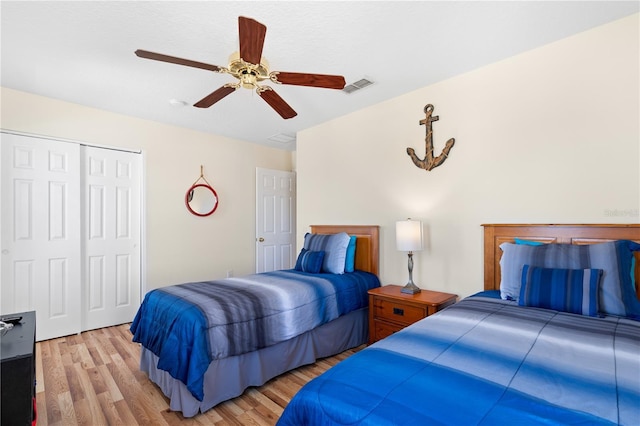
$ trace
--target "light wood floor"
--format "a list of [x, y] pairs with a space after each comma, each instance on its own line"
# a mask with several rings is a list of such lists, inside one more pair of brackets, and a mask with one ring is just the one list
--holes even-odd
[[159, 389], [139, 369], [140, 348], [138, 344], [132, 342], [128, 324], [95, 330], [76, 335], [36, 343], [36, 384], [38, 419], [37, 425], [127, 425], [274, 425], [292, 397], [305, 383], [364, 347], [360, 347], [297, 369], [276, 378], [257, 388], [250, 388], [241, 396], [218, 405], [205, 413], [186, 419], [180, 413], [169, 411], [167, 400]]

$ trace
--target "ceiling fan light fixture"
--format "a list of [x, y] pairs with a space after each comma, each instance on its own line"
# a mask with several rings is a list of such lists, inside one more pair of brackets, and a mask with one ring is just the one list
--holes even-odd
[[264, 58], [261, 59], [260, 64], [252, 64], [245, 61], [241, 58], [239, 52], [234, 52], [230, 57], [227, 72], [240, 80], [242, 87], [249, 89], [256, 87], [258, 82], [260, 82], [269, 78], [268, 61]]
[[192, 105], [198, 108], [208, 108], [232, 93], [240, 87], [255, 89], [259, 96], [275, 111], [284, 119], [290, 119], [297, 115], [296, 111], [269, 86], [262, 86], [257, 83], [268, 79], [275, 83], [293, 85], [343, 90], [345, 83], [344, 76], [333, 75], [285, 72], [269, 72], [269, 64], [262, 56], [266, 32], [266, 26], [253, 19], [240, 16], [238, 20], [239, 42], [239, 51], [230, 55], [228, 68], [139, 49], [135, 51], [137, 57], [197, 68], [220, 73], [230, 74], [236, 78], [238, 82], [225, 84]]

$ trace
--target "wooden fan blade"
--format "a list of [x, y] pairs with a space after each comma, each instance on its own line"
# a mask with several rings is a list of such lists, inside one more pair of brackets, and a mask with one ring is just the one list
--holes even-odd
[[227, 85], [221, 87], [193, 105], [199, 108], [207, 108], [219, 101], [228, 95], [236, 90], [236, 88], [231, 86], [225, 86]]
[[240, 57], [246, 62], [256, 65], [260, 64], [266, 33], [266, 26], [253, 19], [244, 17], [239, 17], [239, 31], [240, 53]]
[[276, 81], [284, 84], [316, 87], [336, 89], [343, 89], [346, 83], [343, 76], [334, 75], [312, 74], [288, 72], [273, 72], [272, 75], [275, 75]]
[[213, 71], [219, 71], [220, 67], [213, 65], [195, 61], [180, 58], [166, 55], [143, 50], [135, 50], [135, 53], [138, 57], [182, 65]]
[[273, 89], [269, 88], [258, 93], [282, 118], [287, 119], [295, 117], [297, 114]]

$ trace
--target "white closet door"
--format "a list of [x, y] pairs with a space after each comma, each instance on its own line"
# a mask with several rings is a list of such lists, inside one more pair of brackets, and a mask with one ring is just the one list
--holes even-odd
[[81, 246], [80, 227], [80, 147], [76, 144], [31, 137], [1, 133], [2, 165], [2, 278], [0, 286], [0, 314], [35, 310], [37, 323], [36, 340], [42, 340], [79, 332], [81, 304], [80, 295]]
[[83, 157], [84, 177], [83, 190], [85, 246], [84, 255], [84, 299], [86, 307], [83, 318], [83, 331], [132, 321], [140, 304], [141, 273], [140, 254], [141, 235], [140, 224], [140, 155], [135, 153], [89, 147], [83, 147]]

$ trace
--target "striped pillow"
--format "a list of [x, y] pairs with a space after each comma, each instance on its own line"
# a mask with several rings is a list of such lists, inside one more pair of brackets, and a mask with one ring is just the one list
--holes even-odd
[[535, 267], [525, 264], [522, 270], [522, 282], [518, 304], [522, 306], [527, 306], [543, 308], [590, 316], [598, 316], [599, 304], [598, 294], [602, 269], [559, 269]]
[[304, 272], [313, 273], [319, 273], [321, 269], [324, 259], [325, 255], [325, 251], [313, 251], [307, 250], [303, 248], [300, 253], [296, 261], [295, 270]]
[[605, 314], [623, 316], [634, 319], [640, 320], [640, 302], [637, 298], [633, 286], [630, 273], [634, 251], [640, 251], [640, 244], [627, 240], [620, 240], [601, 243], [583, 245], [561, 244], [545, 244], [540, 246], [521, 245], [503, 242], [500, 246], [503, 252], [500, 261], [501, 278], [500, 289], [502, 298], [508, 300], [517, 300], [520, 294], [522, 270], [523, 265], [528, 265], [547, 268], [585, 269], [602, 269], [603, 273], [600, 284], [599, 299], [600, 311]]
[[344, 232], [334, 234], [314, 234], [308, 233], [305, 235], [304, 248], [308, 250], [325, 252], [324, 260], [321, 271], [327, 273], [341, 274], [345, 273], [346, 255], [347, 250], [350, 240], [350, 236]]

